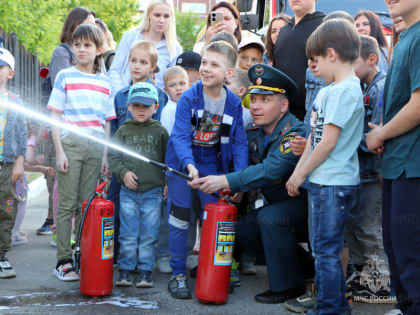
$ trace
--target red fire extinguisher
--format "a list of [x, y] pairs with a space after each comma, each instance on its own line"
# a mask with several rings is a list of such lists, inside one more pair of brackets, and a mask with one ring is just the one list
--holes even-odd
[[[108, 182], [103, 182], [97, 187], [89, 200], [82, 203], [82, 218], [77, 239], [75, 256], [76, 260], [76, 271], [80, 265], [80, 290], [83, 295], [92, 296], [103, 296], [111, 294], [113, 286], [113, 266], [114, 244], [114, 204], [110, 201], [104, 199], [105, 187]], [[82, 253], [79, 252], [81, 247]]]
[[203, 224], [199, 257], [196, 286], [195, 287], [195, 295], [200, 302], [221, 304], [227, 301], [229, 291], [230, 275], [233, 255], [235, 236], [235, 229], [237, 217], [237, 210], [235, 206], [226, 201], [231, 192], [227, 190], [220, 192], [221, 197], [217, 203], [206, 204], [203, 215]]

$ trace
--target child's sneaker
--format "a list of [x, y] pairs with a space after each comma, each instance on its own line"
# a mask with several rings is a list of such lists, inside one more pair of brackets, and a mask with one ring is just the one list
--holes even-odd
[[232, 261], [232, 266], [230, 274], [230, 286], [236, 287], [241, 286], [242, 283], [241, 283], [239, 275], [238, 264], [234, 258]]
[[56, 267], [55, 269], [54, 267], [53, 273], [59, 280], [64, 281], [78, 281], [79, 279], [79, 275], [74, 272], [74, 270], [73, 266], [71, 262], [63, 262], [61, 263], [59, 262]]
[[28, 238], [20, 233], [15, 233], [17, 234], [12, 234], [11, 238], [11, 242], [12, 246], [14, 246], [24, 244], [28, 242]]
[[51, 219], [46, 219], [44, 223], [37, 231], [37, 235], [49, 235], [53, 234], [52, 229], [53, 224], [53, 220]]
[[162, 258], [158, 258], [157, 265], [157, 269], [162, 273], [172, 273], [172, 269], [170, 265], [170, 257], [160, 257]]
[[15, 271], [7, 259], [8, 258], [3, 257], [1, 258], [0, 259], [0, 278], [9, 278], [16, 277], [16, 273]]
[[241, 273], [247, 275], [253, 275], [257, 274], [257, 271], [255, 265], [255, 257], [251, 257], [251, 256], [243, 252], [240, 258]]
[[133, 278], [132, 273], [128, 270], [119, 270], [119, 274], [118, 278], [116, 282], [116, 286], [123, 287], [129, 287], [133, 285]]
[[51, 246], [56, 247], [57, 247], [56, 242], [57, 238], [56, 233], [53, 233], [52, 236], [50, 243]]
[[168, 284], [168, 290], [171, 295], [173, 298], [182, 299], [191, 299], [191, 293], [188, 287], [187, 283], [187, 279], [186, 275], [182, 274], [178, 274], [177, 276], [172, 276]]
[[139, 270], [139, 276], [136, 285], [137, 288], [148, 288], [153, 287], [152, 274], [152, 272], [150, 271], [143, 270]]

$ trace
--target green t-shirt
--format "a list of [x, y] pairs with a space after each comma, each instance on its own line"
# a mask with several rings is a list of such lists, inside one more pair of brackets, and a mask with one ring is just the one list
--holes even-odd
[[[383, 122], [385, 124], [391, 120], [409, 101], [413, 92], [420, 88], [420, 22], [418, 22], [402, 33], [399, 41], [395, 48], [390, 67], [387, 76], [384, 89], [384, 99]], [[396, 179], [405, 172], [405, 176], [408, 178], [420, 177], [420, 124], [416, 127], [405, 133], [397, 137], [390, 139], [385, 142], [385, 149], [382, 158], [380, 170], [384, 178], [389, 179]]]

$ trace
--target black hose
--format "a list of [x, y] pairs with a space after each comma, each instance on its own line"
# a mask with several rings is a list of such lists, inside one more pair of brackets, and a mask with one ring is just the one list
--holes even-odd
[[77, 236], [76, 242], [75, 261], [74, 271], [78, 274], [80, 269], [80, 260], [81, 254], [80, 247], [81, 237], [85, 219], [91, 203], [96, 195], [96, 189], [91, 196], [88, 201], [84, 212], [81, 219]]

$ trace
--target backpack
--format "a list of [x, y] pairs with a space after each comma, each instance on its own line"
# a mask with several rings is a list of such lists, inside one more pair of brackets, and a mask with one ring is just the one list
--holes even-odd
[[[42, 83], [41, 94], [41, 99], [42, 103], [46, 105], [48, 102], [52, 91], [53, 85], [50, 75], [47, 75], [43, 81]], [[69, 53], [70, 59], [70, 64], [73, 64], [73, 56], [71, 50], [64, 44], [62, 44], [58, 47], [64, 47], [67, 51]], [[41, 77], [45, 77], [44, 76], [40, 74]], [[43, 70], [42, 68], [41, 71]]]
[[109, 71], [109, 69], [112, 63], [113, 59], [114, 55], [115, 57], [116, 51], [114, 50], [110, 50], [103, 54], [103, 58], [106, 70], [107, 71]]

